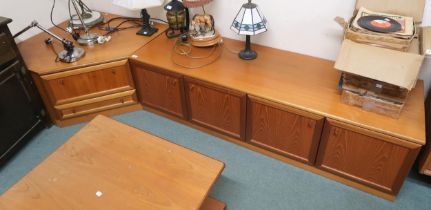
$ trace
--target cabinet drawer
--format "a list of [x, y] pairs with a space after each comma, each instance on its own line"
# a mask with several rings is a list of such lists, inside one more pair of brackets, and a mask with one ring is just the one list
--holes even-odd
[[42, 76], [45, 86], [48, 90], [50, 98], [53, 104], [58, 105], [86, 99], [101, 96], [133, 89], [134, 87], [130, 72], [129, 66], [126, 59], [125, 61], [120, 61], [88, 67], [69, 71], [53, 74]]
[[137, 104], [135, 92], [134, 90], [126, 91], [126, 92], [109, 95], [77, 102], [68, 104], [60, 105], [55, 107], [60, 114], [60, 119], [67, 119], [95, 113], [107, 110], [123, 107], [135, 104]]
[[309, 164], [314, 164], [318, 145], [324, 122], [324, 118], [320, 116], [303, 111], [288, 107], [279, 104], [255, 97], [249, 95], [247, 106], [247, 141], [255, 145]]
[[322, 169], [359, 182], [369, 186], [391, 194], [397, 194], [405, 178], [412, 166], [420, 149], [420, 145], [408, 142], [364, 129], [352, 126], [329, 119], [325, 125], [320, 146], [318, 151], [317, 166]]
[[246, 94], [240, 92], [220, 87], [190, 78], [186, 78], [186, 90], [189, 118], [193, 122], [236, 138], [245, 139], [245, 126]]
[[132, 63], [132, 69], [135, 81], [136, 81], [136, 87], [140, 103], [160, 110], [181, 118], [186, 118], [186, 109], [185, 105], [183, 80], [181, 76], [170, 73], [154, 67], [150, 67], [143, 64], [136, 64]]

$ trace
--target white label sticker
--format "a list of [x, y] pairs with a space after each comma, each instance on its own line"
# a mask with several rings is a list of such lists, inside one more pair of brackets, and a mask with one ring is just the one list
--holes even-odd
[[166, 8], [167, 10], [171, 10], [172, 8], [172, 6], [171, 5], [167, 5]]
[[376, 88], [380, 88], [380, 89], [384, 86], [381, 84], [376, 84]]
[[100, 191], [97, 191], [96, 194], [97, 197], [100, 197], [104, 194]]

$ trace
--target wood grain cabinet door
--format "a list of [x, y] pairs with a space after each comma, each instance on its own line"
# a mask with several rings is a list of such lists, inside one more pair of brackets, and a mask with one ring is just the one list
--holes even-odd
[[293, 159], [310, 164], [314, 164], [321, 133], [323, 128], [324, 118], [320, 116], [303, 111], [288, 107], [279, 104], [255, 97], [249, 95], [247, 106], [247, 141], [255, 145], [286, 156]]
[[42, 78], [47, 89], [51, 100], [54, 105], [59, 105], [87, 99], [110, 94], [134, 89], [134, 85], [132, 80], [129, 66], [127, 60], [120, 61], [83, 68], [59, 73], [42, 76]]
[[186, 118], [186, 112], [183, 80], [181, 76], [154, 67], [148, 66], [144, 64], [132, 63], [132, 70], [134, 77], [140, 103], [162, 111], [181, 118]]
[[195, 123], [233, 137], [244, 140], [245, 138], [245, 126], [246, 104], [246, 94], [240, 92], [224, 88], [204, 82], [189, 78], [186, 78], [186, 93], [189, 112], [189, 120]]
[[325, 125], [320, 146], [318, 151], [317, 166], [322, 169], [353, 180], [385, 192], [396, 195], [399, 191], [406, 176], [410, 170], [417, 156], [420, 149], [419, 145], [389, 136], [349, 125], [332, 120], [328, 120]]

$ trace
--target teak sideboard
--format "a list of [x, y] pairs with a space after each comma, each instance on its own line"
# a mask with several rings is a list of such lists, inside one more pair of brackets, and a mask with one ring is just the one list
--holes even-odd
[[[334, 62], [257, 45], [258, 59], [251, 61], [243, 61], [232, 51], [242, 49], [243, 43], [228, 39], [206, 60], [195, 60], [172, 54], [175, 41], [159, 34], [167, 27], [159, 24], [159, 33], [150, 38], [135, 35], [135, 30], [123, 31], [114, 34], [110, 43], [88, 50], [85, 58], [73, 64], [55, 63], [53, 53], [43, 44], [44, 34], [38, 35], [20, 44], [20, 48], [45, 102], [52, 120], [58, 125], [63, 126], [88, 120], [98, 113], [109, 115], [140, 109], [141, 105], [145, 109], [202, 130], [248, 148], [392, 201], [398, 193], [421, 148], [425, 143], [425, 127], [423, 82], [419, 81], [411, 94], [400, 118], [396, 120], [341, 103], [337, 85], [340, 74], [333, 68]], [[175, 64], [200, 65], [216, 57], [220, 54], [220, 59], [209, 65], [194, 69], [185, 68]], [[208, 55], [209, 49], [193, 49], [193, 55]]]

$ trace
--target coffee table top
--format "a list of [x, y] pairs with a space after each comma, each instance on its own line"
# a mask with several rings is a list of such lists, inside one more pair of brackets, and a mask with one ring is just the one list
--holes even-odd
[[39, 209], [50, 210], [75, 209], [104, 210], [113, 209], [117, 210], [150, 209], [199, 209], [210, 189], [224, 168], [224, 163], [185, 148], [103, 116], [98, 116], [77, 133], [63, 145], [0, 197], [0, 209], [4, 210]]

